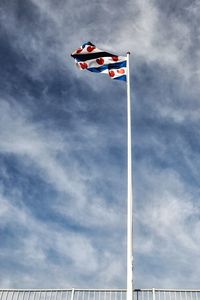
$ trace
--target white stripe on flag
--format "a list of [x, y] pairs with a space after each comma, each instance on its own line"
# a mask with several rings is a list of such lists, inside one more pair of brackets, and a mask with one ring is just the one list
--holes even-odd
[[80, 62], [76, 60], [77, 64], [77, 65], [80, 69], [95, 68], [99, 67], [110, 64], [108, 65], [119, 63], [126, 61], [126, 57], [120, 56], [113, 59], [112, 57], [101, 57], [96, 59], [88, 60], [87, 60], [83, 62], [80, 61]]

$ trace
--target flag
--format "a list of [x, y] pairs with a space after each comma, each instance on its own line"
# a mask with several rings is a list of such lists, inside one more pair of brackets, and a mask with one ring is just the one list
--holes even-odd
[[127, 65], [127, 58], [123, 56], [118, 56], [114, 54], [109, 53], [99, 49], [94, 45], [90, 42], [84, 43], [81, 47], [74, 51], [71, 55], [75, 60], [76, 64], [77, 65], [79, 69], [83, 70], [87, 69], [88, 71], [107, 74], [113, 79], [126, 81]]

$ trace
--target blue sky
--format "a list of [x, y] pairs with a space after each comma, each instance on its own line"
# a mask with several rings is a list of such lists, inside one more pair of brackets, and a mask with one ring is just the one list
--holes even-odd
[[200, 90], [199, 81], [200, 77], [199, 24], [200, 5], [198, 1], [160, 1], [146, 0], [116, 1], [44, 0], [10, 0], [0, 2], [0, 199], [0, 287], [26, 288], [63, 288], [78, 287], [87, 288], [126, 287], [126, 85], [122, 82], [111, 81], [107, 76], [78, 70], [69, 54], [85, 42], [90, 41], [102, 49], [121, 55], [131, 51], [131, 74], [133, 109], [133, 121], [134, 215], [134, 233], [135, 287], [198, 288], [200, 272], [200, 186], [199, 182], [200, 174], [200, 109], [199, 100]]

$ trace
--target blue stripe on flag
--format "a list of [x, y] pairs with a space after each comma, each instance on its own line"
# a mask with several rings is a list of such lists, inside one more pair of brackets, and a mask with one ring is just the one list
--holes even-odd
[[126, 80], [126, 75], [123, 75], [118, 77], [112, 78], [115, 80], [127, 81]]
[[87, 70], [93, 72], [98, 72], [96, 73], [101, 72], [108, 69], [108, 65], [104, 65], [104, 66], [97, 67], [87, 68]]
[[96, 67], [88, 68], [86, 69], [92, 72], [101, 72], [108, 69], [109, 70], [114, 69], [118, 69], [124, 67], [126, 67], [126, 61], [122, 61], [124, 62], [115, 63], [111, 64], [103, 65], [99, 67]]

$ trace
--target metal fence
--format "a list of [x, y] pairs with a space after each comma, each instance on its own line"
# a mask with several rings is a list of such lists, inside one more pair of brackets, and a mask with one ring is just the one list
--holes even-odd
[[[126, 289], [0, 289], [0, 300], [126, 300]], [[200, 290], [164, 289], [136, 289], [133, 294], [134, 300], [200, 300]]]

